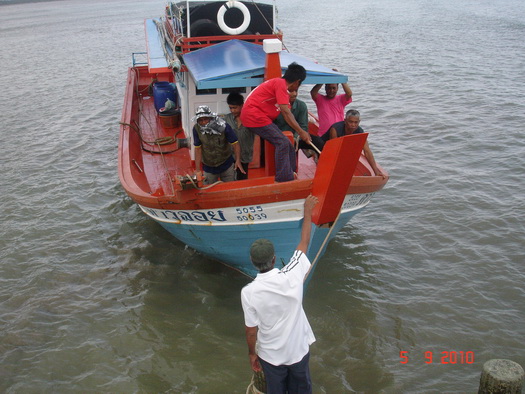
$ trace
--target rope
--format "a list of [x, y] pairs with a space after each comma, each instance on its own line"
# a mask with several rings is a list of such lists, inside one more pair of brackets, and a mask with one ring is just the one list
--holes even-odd
[[173, 197], [175, 194], [174, 181], [169, 172], [167, 164], [165, 160], [165, 154], [164, 156], [163, 152], [160, 152], [161, 159], [163, 163], [164, 168], [166, 171], [167, 175], [169, 179], [169, 183], [171, 187]]
[[[264, 20], [270, 28], [273, 34], [278, 35], [278, 31], [275, 31], [273, 27], [268, 20], [261, 11], [257, 4], [256, 2], [255, 4], [255, 0], [251, 0], [251, 1], [255, 7], [259, 12], [261, 16], [262, 16]], [[281, 39], [281, 42], [286, 51], [288, 51], [288, 50], [285, 44], [284, 44]], [[274, 8], [277, 12], [277, 9], [275, 5], [275, 0], [274, 2]]]
[[[171, 18], [171, 22], [170, 24], [175, 38], [176, 38], [175, 42], [169, 38], [170, 41], [173, 48], [173, 53], [177, 54], [177, 47], [181, 41], [184, 37], [182, 33], [184, 29], [183, 28], [182, 16], [183, 12], [183, 8], [176, 7], [177, 15], [175, 15], [173, 9], [175, 5], [171, 4], [169, 8], [169, 15]], [[181, 33], [176, 33], [179, 31]], [[181, 51], [178, 52], [181, 53]]]
[[142, 142], [151, 145], [156, 145], [160, 146], [164, 145], [168, 145], [172, 144], [176, 142], [176, 138], [174, 137], [168, 136], [155, 139], [157, 140], [151, 141], [147, 141], [143, 139], [141, 132], [138, 126], [123, 122], [119, 122], [119, 124], [130, 127], [133, 130], [137, 133], [141, 141]]
[[267, 392], [265, 391], [260, 391], [262, 390], [266, 390], [266, 385], [264, 375], [262, 371], [258, 372], [254, 372], [252, 375], [251, 381], [247, 388], [246, 393], [247, 394], [264, 394]]
[[[166, 28], [163, 22], [163, 18], [160, 18], [160, 21], [156, 20], [154, 20], [154, 22], [161, 37], [161, 42], [162, 48], [166, 58], [170, 60], [170, 64], [174, 61], [172, 54], [175, 52], [170, 37], [169, 39], [169, 34], [167, 33]], [[169, 48], [166, 46], [169, 45]]]
[[218, 184], [223, 183], [221, 180], [217, 181], [212, 184], [201, 187], [200, 187], [194, 182], [192, 177], [188, 174], [184, 175], [187, 177], [192, 184], [195, 189], [200, 190], [206, 190]]
[[[169, 171], [164, 155], [166, 153], [170, 153], [175, 152], [178, 148], [169, 152], [163, 152], [160, 146], [172, 144], [176, 142], [175, 136], [173, 137], [161, 137], [157, 138], [153, 141], [146, 141], [142, 136], [141, 132], [140, 127], [136, 121], [134, 121], [134, 125], [127, 123], [123, 122], [119, 122], [121, 125], [128, 126], [137, 133], [140, 139], [141, 143], [141, 148], [146, 151], [150, 153], [157, 153], [161, 155], [161, 159], [168, 178], [172, 193], [172, 195], [175, 195], [174, 181]], [[138, 107], [139, 116], [143, 118], [148, 124], [152, 130], [158, 130], [152, 126], [148, 119], [144, 114], [142, 108], [142, 101], [138, 99], [139, 109]], [[157, 145], [159, 149], [159, 152], [154, 152], [145, 148], [144, 143], [151, 145]], [[154, 81], [152, 81], [148, 86], [148, 87], [139, 92], [138, 86], [138, 82], [136, 85], [136, 96], [139, 97], [141, 92], [146, 90], [150, 88]], [[138, 81], [139, 75], [138, 69], [135, 68], [134, 71], [135, 72], [137, 81]]]
[[265, 393], [257, 389], [257, 388], [255, 385], [254, 378], [252, 374], [252, 378], [250, 383], [247, 388], [246, 393], [247, 394], [265, 394]]
[[[172, 23], [171, 27], [176, 39], [174, 43], [173, 39], [166, 29], [166, 23], [170, 23], [166, 19], [165, 23], [163, 18], [161, 16], [160, 21], [154, 19], [154, 22], [161, 37], [161, 42], [162, 48], [169, 65], [173, 70], [177, 71], [174, 66], [180, 67], [180, 62], [178, 58], [178, 54], [177, 49], [177, 45], [180, 45], [180, 41], [184, 38], [181, 34], [176, 34], [175, 28]], [[179, 16], [176, 17], [180, 25], [181, 14], [179, 10]], [[172, 16], [172, 21], [174, 21], [174, 16]]]
[[315, 257], [311, 265], [310, 272], [313, 270], [314, 266], [317, 262], [321, 253], [330, 237], [331, 234], [341, 214], [340, 210], [328, 233], [324, 240]]

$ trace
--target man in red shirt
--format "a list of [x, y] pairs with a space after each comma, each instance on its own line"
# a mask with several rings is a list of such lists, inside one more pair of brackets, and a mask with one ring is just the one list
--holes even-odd
[[289, 103], [290, 99], [289, 92], [296, 92], [306, 77], [305, 68], [296, 63], [291, 63], [282, 78], [274, 78], [266, 81], [260, 85], [249, 94], [242, 109], [240, 117], [243, 125], [262, 138], [267, 140], [275, 146], [276, 182], [284, 182], [293, 180], [296, 169], [296, 160], [294, 147], [281, 131], [273, 122], [281, 112], [286, 122], [299, 134], [301, 139], [307, 143], [311, 143], [311, 138], [308, 132], [301, 128], [291, 112]]

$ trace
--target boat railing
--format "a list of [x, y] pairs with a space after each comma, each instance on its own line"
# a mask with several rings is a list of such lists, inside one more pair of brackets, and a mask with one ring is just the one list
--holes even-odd
[[179, 41], [180, 45], [180, 49], [183, 54], [190, 52], [190, 51], [210, 46], [225, 41], [236, 39], [262, 45], [264, 39], [276, 38], [282, 41], [283, 34], [267, 34], [263, 35], [240, 35], [218, 36], [185, 37]]
[[133, 52], [132, 55], [132, 61], [133, 67], [141, 65], [148, 65], [148, 63], [147, 52]]

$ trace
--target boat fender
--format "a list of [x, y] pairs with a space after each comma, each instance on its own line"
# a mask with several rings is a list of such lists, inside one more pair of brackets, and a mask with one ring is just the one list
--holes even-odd
[[170, 68], [175, 72], [176, 72], [180, 71], [181, 67], [181, 62], [177, 59], [173, 60], [169, 63], [169, 68]]
[[[217, 17], [217, 21], [219, 26], [223, 32], [232, 35], [239, 35], [243, 33], [248, 27], [251, 21], [251, 17], [250, 13], [248, 9], [244, 4], [239, 1], [228, 1], [222, 5], [218, 12]], [[226, 11], [231, 8], [236, 8], [240, 10], [243, 14], [244, 21], [240, 26], [236, 28], [232, 28], [228, 26], [225, 22], [224, 18]]]

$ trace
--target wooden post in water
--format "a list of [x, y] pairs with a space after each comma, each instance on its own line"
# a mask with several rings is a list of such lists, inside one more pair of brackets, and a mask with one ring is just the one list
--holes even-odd
[[478, 394], [520, 394], [523, 386], [525, 373], [522, 366], [510, 360], [502, 359], [493, 359], [484, 363], [480, 381], [480, 385]]

